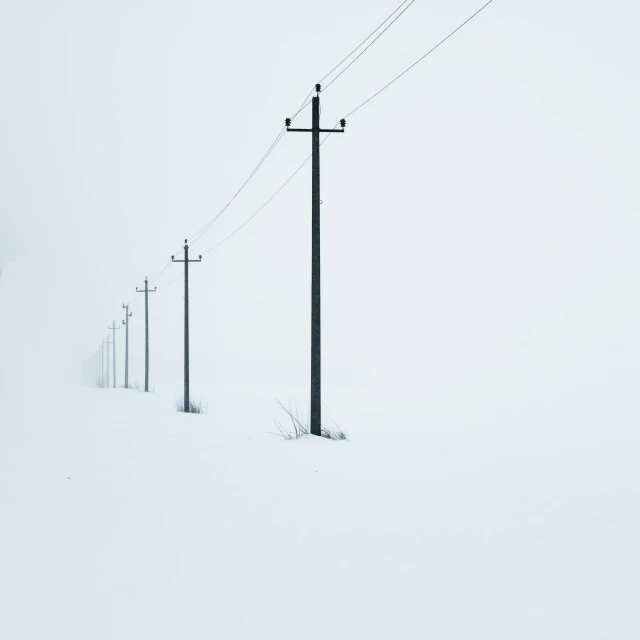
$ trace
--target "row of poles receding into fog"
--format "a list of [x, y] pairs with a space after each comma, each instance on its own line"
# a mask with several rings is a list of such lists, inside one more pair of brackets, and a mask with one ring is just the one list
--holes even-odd
[[[311, 247], [311, 326], [310, 377], [310, 434], [321, 435], [321, 288], [320, 284], [321, 268], [320, 237], [320, 134], [344, 133], [346, 120], [340, 120], [340, 128], [322, 129], [320, 125], [320, 84], [315, 84], [316, 95], [307, 101], [313, 90], [308, 94], [300, 108], [292, 117], [285, 120], [285, 126], [260, 162], [240, 189], [218, 215], [194, 236], [197, 241], [229, 206], [277, 145], [285, 131], [311, 133], [312, 148]], [[104, 388], [116, 387], [116, 330], [126, 326], [124, 387], [129, 388], [129, 364], [128, 325], [131, 314], [124, 303], [125, 317], [120, 327], [115, 322], [108, 328], [111, 332], [85, 365], [85, 380], [96, 387]], [[184, 245], [184, 259], [177, 259], [171, 255], [171, 262], [184, 262], [184, 386], [183, 411], [189, 413], [192, 409], [189, 396], [189, 263], [202, 261], [202, 254], [196, 259], [189, 259], [189, 247], [187, 238]], [[346, 64], [325, 88], [334, 83], [416, 0], [404, 0], [393, 13], [345, 58], [325, 76], [323, 80]], [[432, 53], [491, 4], [493, 0], [488, 0], [479, 9], [413, 63], [348, 113], [348, 118], [368, 104]], [[145, 294], [145, 391], [149, 391], [149, 341], [148, 294], [158, 289], [148, 289], [148, 279], [145, 277], [145, 288], [135, 290]], [[312, 106], [312, 128], [291, 128], [292, 121], [310, 102]], [[290, 177], [252, 217], [256, 215], [280, 192], [307, 162], [308, 157]], [[375, 36], [373, 40], [347, 64], [347, 60]], [[243, 227], [245, 223], [224, 240], [205, 252], [211, 251], [228, 239]], [[376, 34], [387, 22], [388, 24], [380, 33]]]
[[[317, 94], [312, 99], [312, 127], [307, 129], [291, 128], [291, 118], [286, 118], [285, 123], [287, 131], [311, 133], [312, 147], [312, 174], [311, 303], [311, 337], [310, 432], [315, 435], [321, 435], [321, 322], [320, 251], [320, 133], [344, 133], [346, 122], [343, 118], [340, 122], [340, 128], [323, 129], [320, 125], [320, 96], [321, 87], [318, 83], [315, 87]], [[117, 387], [116, 362], [116, 331], [122, 328], [114, 323], [109, 327], [110, 333], [86, 364], [85, 379], [95, 387], [104, 388], [113, 388]], [[188, 242], [185, 238], [184, 250], [184, 259], [171, 258], [171, 262], [184, 263], [184, 384], [183, 411], [189, 413], [192, 407], [190, 401], [189, 322], [189, 263], [202, 262], [202, 254], [196, 259], [190, 259]], [[149, 391], [149, 343], [148, 294], [158, 289], [148, 289], [148, 281], [145, 277], [145, 288], [135, 290], [145, 294], [145, 391]], [[122, 324], [126, 329], [125, 368], [124, 388], [129, 388], [128, 372], [129, 364], [128, 331], [129, 319], [132, 315], [127, 304], [122, 304], [126, 314]]]
[[[112, 335], [107, 335], [107, 339], [102, 341], [100, 346], [84, 364], [83, 375], [84, 382], [95, 388], [117, 388], [116, 360], [116, 331], [125, 326], [125, 345], [124, 388], [131, 388], [129, 382], [129, 321], [133, 314], [129, 309], [129, 305], [123, 303], [124, 315], [121, 325], [117, 325], [115, 320], [108, 328]], [[149, 318], [148, 295], [158, 289], [149, 289], [147, 277], [145, 279], [144, 289], [135, 288], [137, 292], [145, 294], [145, 380], [144, 391], [149, 392]]]

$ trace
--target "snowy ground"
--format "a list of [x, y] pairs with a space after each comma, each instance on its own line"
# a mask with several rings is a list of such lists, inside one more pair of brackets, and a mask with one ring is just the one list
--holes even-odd
[[343, 638], [632, 639], [640, 634], [638, 536], [640, 529], [636, 436], [625, 440], [614, 426], [603, 437], [569, 441], [529, 425], [496, 443], [494, 429], [474, 438], [442, 430], [365, 435], [357, 429], [347, 443], [312, 438], [288, 443], [270, 434], [271, 426], [232, 417], [239, 397], [229, 390], [227, 406], [210, 407], [208, 416], [176, 415], [166, 397], [123, 390], [76, 389], [12, 407], [1, 431], [0, 466], [1, 532], [0, 637], [10, 639], [56, 639]]

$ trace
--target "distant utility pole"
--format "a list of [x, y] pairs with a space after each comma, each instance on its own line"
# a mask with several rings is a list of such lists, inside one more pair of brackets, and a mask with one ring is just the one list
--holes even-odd
[[125, 309], [125, 318], [122, 322], [126, 329], [125, 334], [125, 388], [129, 389], [128, 376], [129, 350], [129, 333], [128, 329], [129, 323], [129, 318], [133, 315], [129, 310], [129, 305], [122, 304], [123, 308]]
[[148, 293], [157, 292], [157, 287], [152, 290], [148, 289], [148, 281], [145, 276], [145, 284], [144, 289], [138, 289], [136, 286], [136, 292], [145, 293], [145, 390], [147, 393], [149, 389], [149, 326], [148, 303]]
[[320, 98], [321, 84], [316, 84], [317, 95], [312, 98], [312, 129], [291, 128], [291, 118], [286, 118], [285, 123], [288, 131], [295, 132], [310, 132], [312, 136], [312, 232], [311, 307], [311, 384], [310, 397], [311, 401], [310, 420], [310, 433], [316, 435], [321, 436], [321, 280], [320, 205], [320, 133], [343, 133], [346, 125], [345, 119], [340, 120], [341, 129], [320, 129]]
[[116, 326], [115, 319], [112, 326], [108, 328], [111, 329], [113, 333], [112, 345], [113, 365], [113, 388], [116, 389], [116, 349], [115, 330], [121, 328], [120, 326]]
[[106, 345], [106, 341], [102, 341], [100, 349], [100, 381], [99, 385], [101, 389], [105, 387], [104, 380], [105, 382], [105, 357], [104, 353]]
[[184, 273], [185, 278], [184, 309], [184, 403], [183, 408], [184, 412], [190, 412], [189, 389], [189, 295], [188, 266], [190, 262], [201, 262], [202, 258], [201, 254], [197, 260], [189, 260], [188, 254], [189, 248], [187, 242], [185, 238], [184, 252], [185, 260], [177, 260], [171, 255], [172, 262], [185, 262]]
[[106, 361], [106, 378], [104, 386], [105, 388], [109, 388], [110, 366], [109, 349], [109, 345], [114, 342], [107, 338], [107, 340], [103, 342], [106, 346], [106, 353], [105, 357]]

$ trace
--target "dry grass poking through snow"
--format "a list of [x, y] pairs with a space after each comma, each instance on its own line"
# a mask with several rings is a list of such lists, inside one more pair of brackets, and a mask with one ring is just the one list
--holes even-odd
[[190, 400], [189, 405], [189, 412], [185, 411], [184, 402], [181, 398], [175, 401], [174, 407], [177, 412], [191, 413], [196, 414], [205, 414], [208, 412], [208, 408], [207, 404], [199, 401], [194, 401]]
[[[309, 417], [301, 418], [297, 408], [287, 407], [282, 402], [278, 402], [279, 407], [286, 413], [291, 425], [284, 425], [278, 420], [274, 418], [274, 423], [278, 430], [278, 434], [286, 440], [291, 440], [300, 438], [310, 434], [310, 430]], [[333, 428], [329, 428], [324, 425], [321, 426], [321, 437], [332, 440], [347, 440], [347, 434], [335, 424]]]

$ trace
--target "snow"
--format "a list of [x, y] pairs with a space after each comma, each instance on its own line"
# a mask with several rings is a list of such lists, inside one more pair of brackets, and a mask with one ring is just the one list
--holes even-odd
[[[3, 428], [0, 481], [3, 521], [0, 637], [13, 639], [266, 638], [436, 637], [441, 638], [633, 638], [638, 630], [638, 518], [636, 440], [609, 438], [570, 444], [530, 432], [509, 437], [498, 448], [494, 439], [426, 431], [420, 436], [359, 434], [345, 443], [312, 438], [288, 442], [269, 434], [269, 425], [233, 421], [234, 393], [226, 407], [212, 407], [206, 416], [174, 414], [165, 397], [122, 390], [76, 389], [73, 393], [50, 395], [12, 410]], [[218, 409], [230, 412], [222, 420]]]
[[501, 381], [501, 404], [488, 386], [451, 388], [435, 402], [415, 380], [402, 395], [370, 386], [326, 387], [329, 407], [350, 440], [334, 442], [313, 437], [288, 442], [273, 434], [272, 417], [281, 417], [275, 399], [285, 399], [283, 384], [209, 384], [207, 415], [185, 415], [174, 412], [175, 385], [158, 380], [156, 393], [92, 389], [68, 382], [70, 322], [39, 310], [67, 302], [59, 286], [53, 294], [37, 263], [9, 264], [0, 279], [1, 322], [0, 535], [0, 638], [15, 640], [323, 639], [434, 638], [447, 640], [634, 639], [640, 636], [640, 555], [636, 549], [640, 533], [637, 409], [632, 376], [595, 366], [569, 378], [528, 361], [535, 374], [526, 380]]

